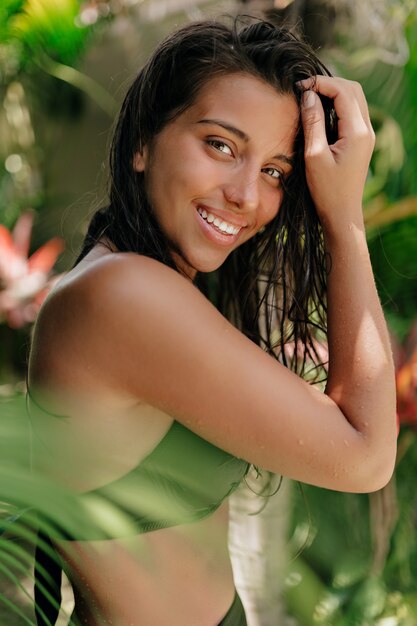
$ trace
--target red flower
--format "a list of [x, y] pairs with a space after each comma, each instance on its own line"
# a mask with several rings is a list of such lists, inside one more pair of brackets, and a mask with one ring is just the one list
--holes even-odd
[[401, 346], [393, 337], [392, 341], [396, 371], [397, 403], [397, 410], [400, 424], [407, 424], [417, 426], [417, 324], [414, 324], [409, 334]]
[[4, 319], [11, 328], [19, 328], [30, 322], [34, 321], [41, 305], [52, 285], [58, 280], [61, 276], [50, 277], [50, 272], [58, 257], [64, 248], [64, 241], [59, 238], [53, 238], [28, 257], [34, 214], [30, 212], [26, 212], [19, 217], [12, 233], [4, 226], [0, 224], [0, 321]]

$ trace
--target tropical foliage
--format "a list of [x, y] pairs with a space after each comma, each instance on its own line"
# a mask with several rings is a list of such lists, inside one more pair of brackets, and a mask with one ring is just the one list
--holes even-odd
[[[417, 547], [416, 530], [417, 494], [414, 484], [417, 467], [417, 332], [415, 324], [417, 313], [417, 116], [417, 17], [413, 0], [330, 1], [325, 3], [336, 16], [335, 38], [322, 54], [338, 74], [360, 80], [368, 98], [378, 139], [365, 193], [365, 213], [370, 249], [379, 290], [390, 325], [397, 368], [398, 413], [401, 424], [395, 477], [385, 490], [369, 495], [341, 494], [306, 486], [293, 492], [291, 550], [298, 555], [288, 566], [286, 589], [287, 608], [301, 626], [414, 626], [417, 622]], [[80, 3], [74, 0], [2, 0], [0, 8], [0, 160], [0, 263], [0, 498], [4, 532], [0, 538], [0, 578], [8, 583], [0, 587], [7, 624], [15, 612], [17, 625], [35, 623], [28, 589], [33, 581], [31, 547], [34, 541], [34, 509], [40, 505], [49, 511], [49, 518], [69, 532], [79, 530], [86, 513], [77, 500], [30, 470], [28, 453], [30, 430], [24, 403], [24, 361], [31, 322], [53, 279], [50, 273], [63, 244], [61, 240], [35, 241], [38, 251], [29, 250], [33, 219], [43, 213], [49, 182], [44, 178], [42, 147], [37, 125], [40, 108], [49, 116], [68, 116], [76, 121], [87, 98], [92, 99], [112, 117], [115, 103], [103, 88], [79, 70], [80, 59], [111, 20], [129, 10], [132, 1]], [[94, 525], [103, 519], [120, 527], [127, 523], [111, 504], [98, 502], [89, 512]]]
[[[11, 328], [21, 328], [34, 320], [36, 313], [50, 286], [49, 273], [65, 243], [54, 238], [28, 259], [32, 224], [48, 201], [48, 185], [44, 170], [44, 157], [40, 121], [42, 117], [69, 117], [76, 119], [82, 111], [83, 98], [91, 98], [112, 117], [115, 110], [114, 100], [98, 83], [81, 72], [77, 67], [90, 42], [114, 15], [110, 3], [80, 3], [76, 0], [2, 0], [0, 9], [0, 131], [2, 140], [0, 144], [0, 255], [0, 322], [5, 321]], [[26, 331], [11, 333], [5, 325], [0, 326], [0, 340], [4, 348], [0, 355], [0, 379], [19, 380], [24, 372]], [[14, 226], [13, 237], [7, 231]], [[118, 10], [124, 9], [121, 2]]]

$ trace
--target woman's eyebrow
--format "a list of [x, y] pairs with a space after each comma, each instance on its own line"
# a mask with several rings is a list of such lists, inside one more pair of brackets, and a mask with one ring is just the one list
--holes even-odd
[[239, 129], [224, 121], [216, 119], [202, 119], [196, 123], [203, 124], [217, 125], [222, 127], [226, 130], [234, 134], [247, 143], [249, 140], [249, 136], [243, 131]]
[[[199, 124], [203, 124], [216, 125], [220, 126], [238, 137], [246, 143], [249, 141], [249, 136], [245, 132], [226, 122], [221, 120], [215, 119], [203, 119], [196, 122]], [[275, 159], [280, 160], [292, 166], [294, 165], [294, 159], [291, 157], [280, 153], [274, 156]]]

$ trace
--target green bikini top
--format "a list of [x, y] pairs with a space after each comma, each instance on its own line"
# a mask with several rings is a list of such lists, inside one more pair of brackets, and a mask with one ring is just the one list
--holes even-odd
[[175, 420], [165, 435], [153, 451], [132, 470], [118, 479], [96, 490], [82, 494], [80, 499], [85, 500], [99, 496], [116, 506], [117, 510], [128, 515], [134, 524], [135, 532], [141, 533], [200, 520], [215, 511], [221, 504], [238, 486], [248, 471], [249, 463], [235, 457], [198, 436]]
[[[70, 532], [61, 530], [54, 524], [50, 533], [51, 537], [69, 540], [90, 540], [112, 538], [143, 533], [199, 520], [213, 513], [241, 482], [249, 469], [249, 464], [208, 442], [178, 422], [174, 420], [165, 435], [151, 452], [133, 469], [119, 478], [97, 489], [75, 495], [74, 504], [78, 510], [79, 523], [75, 525], [76, 530]], [[43, 412], [57, 418], [63, 418], [47, 411], [29, 394], [30, 400]]]

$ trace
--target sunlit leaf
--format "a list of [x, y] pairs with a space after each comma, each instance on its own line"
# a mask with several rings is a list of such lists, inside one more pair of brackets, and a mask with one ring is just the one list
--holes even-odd
[[79, 3], [75, 0], [26, 0], [21, 12], [15, 15], [11, 22], [11, 33], [26, 45], [36, 55], [46, 54], [57, 60], [71, 64], [84, 46], [90, 30], [76, 25], [76, 19], [79, 12]]

